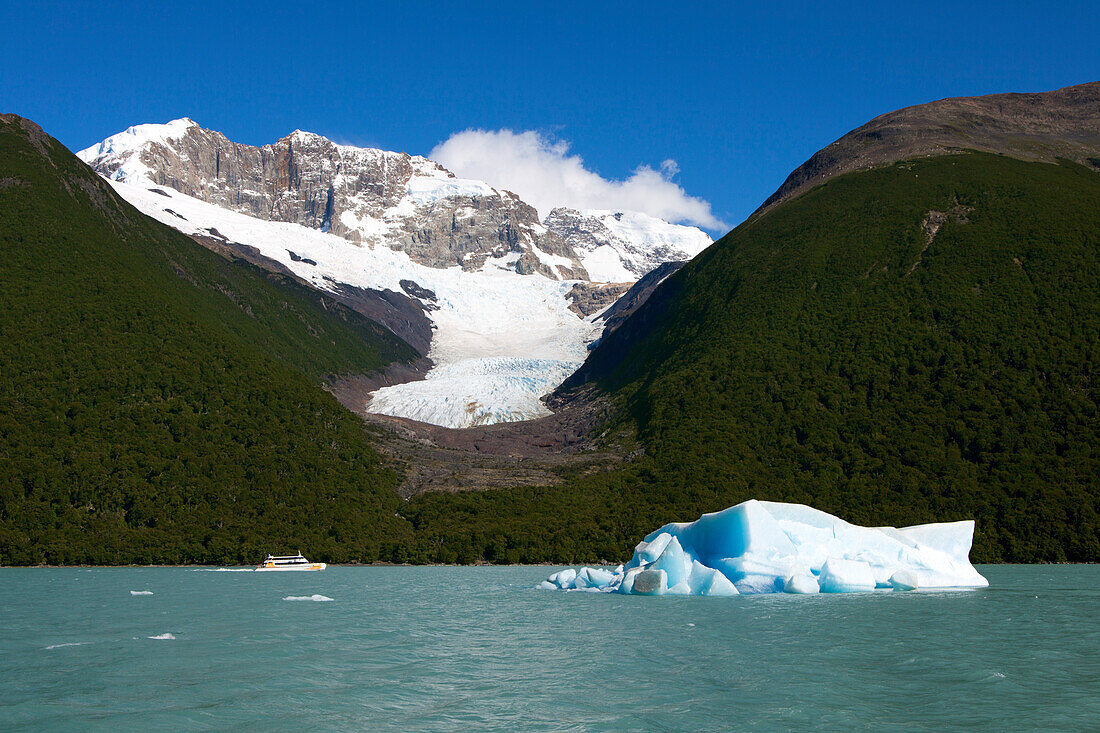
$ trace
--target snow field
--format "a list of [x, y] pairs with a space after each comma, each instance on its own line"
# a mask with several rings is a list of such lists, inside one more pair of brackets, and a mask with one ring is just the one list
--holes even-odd
[[[389, 387], [377, 392], [367, 408], [372, 412], [400, 416], [453, 428], [531, 418], [550, 414], [540, 399], [583, 363], [587, 345], [598, 336], [601, 326], [570, 312], [568, 294], [575, 281], [550, 280], [540, 275], [519, 275], [508, 268], [508, 257], [488, 260], [478, 272], [466, 272], [458, 267], [439, 269], [414, 263], [406, 254], [381, 246], [360, 245], [320, 231], [293, 224], [261, 220], [227, 210], [140, 179], [109, 181], [120, 195], [144, 213], [185, 233], [212, 236], [212, 229], [228, 240], [252, 246], [321, 290], [332, 291], [339, 282], [362, 288], [402, 291], [400, 281], [406, 278], [435, 293], [437, 309], [427, 313], [436, 329], [428, 356], [436, 363], [426, 380]], [[168, 195], [151, 192], [151, 188], [158, 188]]]

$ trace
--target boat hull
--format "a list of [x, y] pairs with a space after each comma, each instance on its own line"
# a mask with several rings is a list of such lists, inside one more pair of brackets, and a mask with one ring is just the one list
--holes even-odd
[[256, 572], [291, 572], [320, 571], [325, 570], [327, 566], [326, 563], [309, 563], [309, 564], [293, 566], [279, 566], [265, 567], [263, 566], [256, 568]]

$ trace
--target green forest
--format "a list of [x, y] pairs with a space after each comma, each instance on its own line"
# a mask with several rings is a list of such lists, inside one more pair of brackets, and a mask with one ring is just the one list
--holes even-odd
[[307, 289], [211, 253], [188, 238], [139, 214], [57, 142], [8, 118], [0, 120], [0, 396], [0, 564], [246, 562], [278, 547], [307, 547], [324, 556], [370, 559], [407, 534], [407, 524], [397, 519], [396, 475], [371, 448], [359, 420], [318, 387], [322, 374], [371, 371], [396, 359], [414, 358], [413, 350], [387, 331], [350, 310], [325, 306]]
[[922, 160], [841, 176], [735, 229], [663, 284], [653, 298], [593, 351], [579, 378], [595, 382], [616, 408], [599, 432], [632, 458], [601, 474], [564, 476], [563, 485], [398, 498], [400, 464], [383, 462], [361, 422], [319, 386], [329, 375], [365, 373], [416, 353], [387, 330], [292, 281], [207, 251], [188, 238], [139, 214], [58, 143], [12, 118], [1, 119], [0, 130], [0, 564], [249, 563], [278, 547], [328, 562], [587, 562], [624, 560], [642, 535], [669, 521], [686, 521], [750, 498], [806, 503], [861, 525], [896, 525], [973, 518], [978, 522], [972, 559], [979, 562], [1100, 561], [1100, 471], [1097, 375], [1100, 370], [1100, 174], [1072, 163], [1034, 163], [977, 152]]
[[[736, 229], [680, 271], [621, 329], [599, 344], [583, 370], [622, 405], [612, 432], [635, 434], [646, 455], [619, 471], [574, 480], [565, 488], [417, 497], [411, 503], [420, 559], [588, 562], [626, 558], [642, 535], [669, 521], [684, 521], [751, 498], [806, 503], [861, 525], [900, 525], [973, 518], [977, 523], [973, 560], [982, 562], [1100, 561], [1100, 418], [1097, 411], [1100, 364], [1100, 175], [1075, 164], [1030, 163], [990, 154], [965, 154], [918, 161], [840, 177]], [[952, 212], [930, 243], [923, 225], [931, 211]]]

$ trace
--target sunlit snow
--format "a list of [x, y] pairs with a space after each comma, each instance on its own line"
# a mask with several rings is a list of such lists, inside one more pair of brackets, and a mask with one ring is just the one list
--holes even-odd
[[583, 210], [582, 214], [599, 220], [611, 235], [594, 249], [578, 248], [578, 254], [591, 279], [598, 282], [625, 282], [637, 280], [639, 272], [645, 272], [655, 266], [654, 253], [662, 253], [660, 261], [672, 259], [690, 260], [713, 243], [712, 239], [703, 231], [695, 227], [674, 224], [639, 212], [600, 210]]
[[412, 261], [406, 254], [381, 246], [362, 245], [300, 225], [262, 220], [236, 213], [165, 188], [154, 194], [150, 181], [139, 177], [128, 182], [110, 181], [120, 195], [143, 212], [185, 233], [211, 235], [211, 229], [231, 241], [253, 246], [265, 256], [280, 263], [321, 290], [332, 290], [336, 283], [402, 292], [400, 280], [410, 280], [435, 293], [437, 309], [427, 313], [436, 329], [429, 354], [435, 365], [424, 380], [378, 390], [367, 410], [452, 427], [534, 418], [550, 413], [540, 399], [583, 363], [587, 344], [596, 338], [602, 326], [570, 312], [568, 295], [576, 281], [551, 280], [540, 275], [519, 275], [510, 269], [516, 257], [490, 258], [478, 272], [465, 272], [458, 268], [431, 268]]
[[[123, 154], [136, 151], [151, 143], [163, 143], [183, 137], [191, 127], [196, 127], [198, 124], [188, 118], [180, 118], [164, 124], [144, 124], [132, 126], [121, 132], [111, 136], [99, 143], [81, 151], [76, 155], [85, 162], [110, 156], [122, 158]], [[144, 179], [150, 171], [139, 159], [138, 155], [130, 155], [125, 157], [119, 168], [112, 174], [112, 178], [122, 181]]]

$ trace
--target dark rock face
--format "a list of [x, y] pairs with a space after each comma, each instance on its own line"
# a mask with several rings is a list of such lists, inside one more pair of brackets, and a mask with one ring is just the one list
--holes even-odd
[[419, 301], [404, 294], [389, 290], [364, 289], [341, 283], [333, 284], [332, 292], [336, 299], [363, 315], [386, 327], [415, 349], [420, 355], [426, 355], [429, 351], [433, 330], [432, 324], [426, 316], [425, 309]]
[[601, 283], [579, 282], [571, 290], [568, 296], [571, 300], [570, 309], [583, 317], [587, 317], [611, 305], [631, 287], [629, 283]]
[[638, 282], [603, 315], [606, 325], [600, 337], [589, 346], [590, 355], [583, 365], [546, 398], [546, 403], [554, 409], [571, 405], [579, 399], [583, 402], [587, 386], [597, 375], [602, 374], [625, 353], [652, 331], [662, 319], [666, 311], [674, 305], [682, 287], [682, 278], [668, 279], [686, 265], [686, 262], [669, 262], [655, 270]]
[[1022, 159], [1052, 161], [1059, 156], [1100, 170], [1100, 81], [1043, 93], [999, 94], [977, 97], [952, 98], [906, 108], [880, 116], [844, 136], [818, 152], [790, 175], [782, 185], [753, 215], [759, 215], [837, 175], [914, 158], [946, 154], [969, 149], [1002, 154]]
[[226, 239], [215, 229], [209, 229], [210, 236], [192, 235], [193, 239], [205, 247], [230, 259], [242, 259], [268, 272], [293, 281], [314, 292], [323, 302], [326, 296], [385, 327], [406, 342], [422, 356], [428, 354], [433, 330], [424, 308], [418, 300], [405, 294], [387, 290], [364, 289], [328, 280], [329, 289], [318, 291], [309, 283], [301, 279], [281, 263], [263, 255], [256, 248]]
[[663, 281], [683, 267], [687, 263], [682, 261], [664, 263], [633, 284], [601, 317], [605, 324], [601, 339], [614, 331], [652, 295], [654, 291]]

